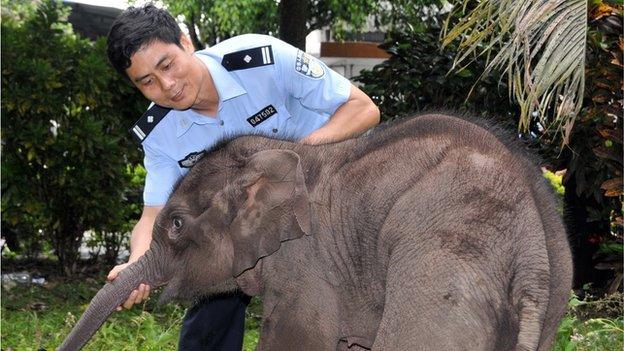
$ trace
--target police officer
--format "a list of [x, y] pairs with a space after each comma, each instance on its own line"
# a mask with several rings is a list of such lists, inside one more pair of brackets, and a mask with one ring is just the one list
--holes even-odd
[[[108, 36], [108, 57], [115, 69], [130, 80], [153, 103], [132, 129], [133, 135], [141, 142], [144, 152], [144, 163], [147, 173], [144, 189], [144, 205], [142, 215], [132, 232], [130, 262], [112, 268], [108, 280], [114, 279], [122, 269], [139, 258], [149, 247], [154, 220], [164, 205], [174, 185], [203, 154], [204, 150], [225, 137], [253, 133], [298, 140], [303, 143], [314, 144], [339, 141], [361, 133], [379, 122], [379, 110], [366, 94], [318, 60], [290, 45], [270, 36], [251, 34], [234, 37], [205, 50], [195, 52], [192, 44], [169, 13], [152, 5], [137, 8], [129, 7], [115, 21]], [[243, 295], [214, 297], [198, 303], [188, 310], [182, 328], [179, 345], [180, 350], [241, 350], [244, 325], [244, 312], [249, 298]], [[146, 299], [151, 291], [149, 286], [142, 283], [118, 309], [127, 308]]]

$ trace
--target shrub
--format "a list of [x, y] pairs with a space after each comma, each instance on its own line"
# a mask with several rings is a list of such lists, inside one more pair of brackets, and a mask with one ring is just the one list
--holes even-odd
[[451, 71], [457, 47], [451, 45], [442, 51], [440, 36], [443, 21], [448, 15], [441, 14], [433, 7], [421, 7], [408, 17], [402, 19], [408, 23], [403, 26], [395, 22], [396, 30], [390, 30], [386, 35], [386, 40], [380, 47], [389, 53], [392, 57], [371, 69], [363, 71], [355, 79], [363, 84], [361, 88], [370, 96], [380, 108], [384, 119], [403, 117], [414, 112], [430, 108], [450, 107], [456, 110], [465, 110], [492, 115], [497, 114], [514, 124], [517, 108], [511, 103], [507, 93], [507, 86], [494, 75], [485, 78], [476, 86], [469, 98], [468, 93], [472, 88], [476, 79], [485, 67], [485, 59], [476, 59], [471, 66], [458, 71]]
[[79, 246], [84, 232], [89, 229], [99, 232], [118, 231], [120, 219], [128, 212], [123, 194], [129, 187], [132, 178], [126, 171], [126, 163], [137, 163], [140, 154], [125, 131], [146, 104], [135, 90], [111, 69], [106, 60], [104, 41], [91, 42], [74, 34], [66, 20], [68, 10], [54, 1], [43, 1], [36, 8], [24, 5], [12, 6], [10, 2], [3, 2], [2, 23], [2, 97], [1, 108], [3, 117], [2, 200], [3, 226], [19, 232], [22, 248], [42, 240], [50, 244], [65, 272], [74, 270]]
[[[560, 323], [552, 351], [587, 350], [621, 350], [624, 346], [624, 317], [622, 317], [622, 294], [616, 294], [593, 300], [581, 300], [573, 293], [570, 298], [568, 305], [568, 311]], [[601, 317], [595, 315], [598, 310]]]

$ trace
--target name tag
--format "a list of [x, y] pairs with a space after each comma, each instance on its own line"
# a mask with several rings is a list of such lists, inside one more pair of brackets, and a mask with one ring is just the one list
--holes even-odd
[[248, 123], [253, 127], [255, 127], [266, 120], [270, 117], [277, 113], [276, 109], [271, 105], [268, 105], [268, 106], [264, 108], [260, 111], [247, 119]]

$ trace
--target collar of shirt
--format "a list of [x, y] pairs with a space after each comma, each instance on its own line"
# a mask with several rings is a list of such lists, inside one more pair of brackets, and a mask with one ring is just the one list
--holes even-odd
[[[224, 102], [247, 93], [245, 89], [234, 79], [226, 69], [205, 51], [200, 51], [195, 53], [207, 67], [214, 83], [219, 97], [219, 102], [218, 111], [221, 111]], [[216, 117], [210, 117], [202, 115], [190, 109], [183, 112], [178, 120], [176, 133], [177, 137], [183, 136], [193, 124], [203, 125], [202, 124], [221, 124], [221, 117], [218, 112]]]

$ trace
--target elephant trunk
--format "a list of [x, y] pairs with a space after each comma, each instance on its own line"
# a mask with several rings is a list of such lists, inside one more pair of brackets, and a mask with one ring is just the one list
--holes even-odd
[[89, 340], [111, 314], [115, 311], [117, 306], [121, 305], [129, 296], [132, 291], [138, 287], [140, 283], [145, 283], [153, 287], [162, 285], [166, 282], [163, 261], [164, 257], [150, 249], [136, 262], [130, 265], [120, 272], [116, 279], [106, 284], [96, 295], [91, 301], [88, 307], [63, 343], [58, 349], [60, 351], [67, 351], [80, 350]]

